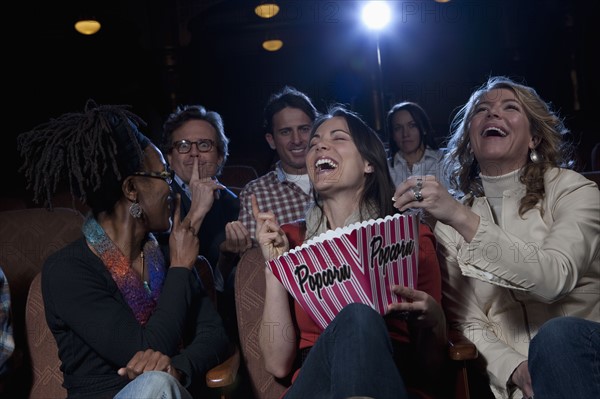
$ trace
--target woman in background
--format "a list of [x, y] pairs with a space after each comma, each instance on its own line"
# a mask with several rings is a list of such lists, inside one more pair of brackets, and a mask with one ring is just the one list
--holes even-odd
[[395, 185], [398, 186], [410, 176], [434, 175], [444, 186], [448, 187], [448, 181], [443, 168], [443, 160], [444, 152], [438, 148], [433, 136], [434, 131], [429, 118], [424, 109], [419, 104], [406, 101], [394, 105], [387, 114], [387, 124], [390, 135], [389, 145], [390, 149], [390, 156], [388, 160], [391, 175]]

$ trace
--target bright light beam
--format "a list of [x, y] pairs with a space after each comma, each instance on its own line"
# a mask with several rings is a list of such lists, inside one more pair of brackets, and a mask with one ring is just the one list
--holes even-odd
[[391, 17], [391, 13], [390, 9], [388, 5], [385, 1], [369, 1], [363, 8], [362, 13], [362, 17], [363, 21], [368, 28], [375, 30], [380, 30], [384, 28], [390, 21]]

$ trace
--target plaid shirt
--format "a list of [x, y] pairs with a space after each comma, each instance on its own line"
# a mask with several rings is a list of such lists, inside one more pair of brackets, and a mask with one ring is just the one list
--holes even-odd
[[8, 282], [1, 268], [0, 269], [0, 375], [7, 371], [7, 361], [13, 353], [15, 346], [13, 335], [10, 310], [11, 306], [11, 300]]
[[271, 171], [264, 175], [246, 184], [239, 196], [241, 206], [238, 220], [248, 229], [253, 240], [255, 239], [256, 222], [252, 213], [251, 194], [256, 196], [260, 211], [272, 211], [275, 215], [279, 224], [288, 223], [305, 217], [306, 206], [311, 202], [312, 196], [307, 194], [296, 184], [285, 179], [285, 175], [279, 161], [275, 170]]

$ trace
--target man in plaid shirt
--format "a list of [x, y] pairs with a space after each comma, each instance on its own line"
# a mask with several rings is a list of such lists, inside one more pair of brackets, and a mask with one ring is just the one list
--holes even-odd
[[241, 206], [238, 220], [246, 227], [254, 241], [256, 226], [252, 211], [251, 196], [255, 195], [260, 211], [271, 211], [276, 215], [279, 224], [290, 222], [305, 217], [305, 208], [312, 198], [312, 195], [305, 162], [305, 157], [308, 144], [308, 139], [312, 125], [317, 116], [318, 112], [308, 96], [294, 88], [287, 86], [271, 96], [264, 110], [265, 137], [271, 148], [277, 152], [279, 160], [272, 171], [248, 183], [239, 195]]

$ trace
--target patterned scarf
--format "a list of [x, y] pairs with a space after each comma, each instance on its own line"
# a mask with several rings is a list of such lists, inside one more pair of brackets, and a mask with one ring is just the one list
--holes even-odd
[[144, 260], [148, 265], [150, 284], [149, 291], [144, 287], [144, 283], [131, 267], [131, 261], [126, 257], [112, 240], [108, 237], [103, 229], [94, 218], [88, 217], [83, 226], [82, 231], [88, 243], [97, 253], [107, 268], [124, 298], [133, 312], [138, 322], [143, 326], [147, 322], [154, 310], [161, 292], [166, 273], [164, 258], [157, 242], [153, 235], [149, 234], [146, 242], [143, 247], [144, 255]]

